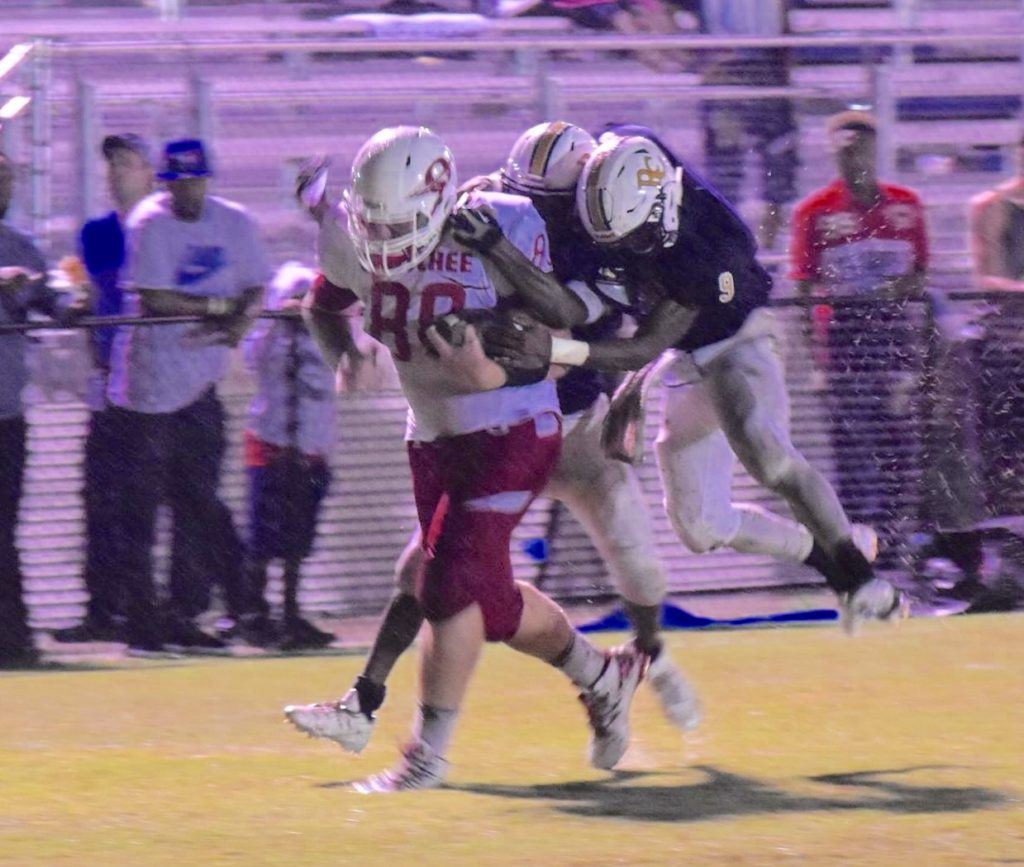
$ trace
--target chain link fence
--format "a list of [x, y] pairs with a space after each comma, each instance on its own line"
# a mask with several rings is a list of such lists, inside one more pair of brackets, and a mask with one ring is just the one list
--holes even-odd
[[[330, 154], [342, 179], [357, 147], [373, 130], [389, 124], [424, 123], [443, 133], [457, 155], [461, 177], [495, 169], [523, 128], [560, 115], [593, 130], [614, 119], [649, 124], [678, 152], [707, 169], [708, 105], [723, 107], [781, 105], [791, 117], [796, 159], [789, 199], [822, 185], [835, 175], [825, 142], [824, 115], [847, 102], [871, 101], [883, 121], [882, 158], [896, 180], [913, 182], [928, 205], [937, 284], [958, 291], [967, 286], [964, 204], [973, 192], [993, 184], [1019, 134], [1019, 33], [787, 37], [770, 43], [790, 50], [788, 73], [781, 79], [705, 84], [711, 49], [722, 51], [732, 41], [566, 36], [540, 27], [531, 38], [500, 34], [473, 39], [362, 41], [339, 30], [304, 31], [286, 22], [277, 34], [164, 33], [141, 42], [131, 31], [37, 45], [37, 55], [4, 81], [4, 96], [30, 95], [35, 103], [2, 128], [3, 143], [20, 167], [11, 221], [34, 231], [54, 260], [74, 249], [77, 227], [104, 203], [98, 144], [105, 133], [133, 131], [155, 142], [197, 133], [213, 144], [216, 192], [251, 209], [276, 260], [312, 259], [313, 228], [292, 203], [296, 165], [311, 153]], [[834, 302], [828, 354], [808, 337], [806, 308], [786, 298], [784, 227], [764, 259], [778, 274], [778, 314], [784, 336], [797, 446], [836, 484], [853, 515], [882, 527], [885, 569], [908, 570], [915, 556], [911, 540], [924, 528], [1024, 512], [1021, 478], [1021, 307], [1008, 301], [952, 294], [945, 314], [966, 324], [945, 329], [931, 302], [909, 303], [897, 312], [865, 302]], [[317, 550], [304, 567], [304, 602], [310, 610], [345, 614], [379, 609], [390, 592], [392, 565], [412, 526], [411, 496], [400, 437], [405, 405], [397, 392], [339, 399], [340, 442], [333, 461], [337, 481], [325, 507]], [[29, 392], [30, 454], [19, 534], [30, 604], [36, 625], [61, 626], [79, 618], [82, 604], [81, 444], [88, 419], [81, 397], [88, 357], [81, 332], [42, 332], [33, 336], [33, 378]], [[517, 567], [561, 598], [581, 600], [610, 594], [609, 578], [578, 524], [550, 503], [536, 504], [516, 537]], [[656, 469], [650, 461], [639, 470], [674, 591], [790, 585], [818, 580], [803, 568], [725, 551], [698, 557], [682, 548], [663, 513]], [[246, 519], [240, 433], [252, 383], [237, 369], [222, 389], [231, 419], [223, 490], [241, 529]], [[765, 193], [762, 157], [750, 132], [741, 129], [728, 167], [741, 209], [758, 225]], [[919, 102], [923, 86], [937, 77], [966, 120]], [[658, 73], [645, 64], [644, 51], [672, 52], [691, 64], [686, 72]], [[786, 510], [741, 472], [734, 481], [737, 499]], [[523, 548], [539, 538], [549, 541], [547, 561], [539, 562]], [[659, 409], [653, 400], [648, 433], [654, 435]], [[158, 550], [166, 571], [167, 527]], [[974, 47], [967, 64], [950, 60]]]

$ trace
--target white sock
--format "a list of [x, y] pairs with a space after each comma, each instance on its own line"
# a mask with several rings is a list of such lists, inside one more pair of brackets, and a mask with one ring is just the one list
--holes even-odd
[[442, 758], [446, 756], [449, 745], [459, 713], [457, 710], [439, 708], [420, 703], [414, 724], [414, 733], [415, 737], [430, 746], [436, 755]]
[[566, 649], [553, 664], [565, 673], [576, 686], [584, 690], [589, 690], [600, 677], [604, 671], [607, 664], [607, 657], [579, 633], [574, 632], [572, 640]]

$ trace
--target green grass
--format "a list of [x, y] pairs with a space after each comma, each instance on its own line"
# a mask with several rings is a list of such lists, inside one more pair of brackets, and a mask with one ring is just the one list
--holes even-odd
[[616, 777], [586, 767], [584, 715], [559, 674], [504, 648], [491, 648], [482, 662], [452, 752], [450, 790], [368, 798], [354, 793], [343, 784], [391, 764], [408, 727], [414, 702], [415, 660], [402, 660], [374, 740], [363, 756], [350, 758], [329, 744], [300, 738], [281, 721], [282, 704], [337, 696], [357, 671], [360, 659], [335, 657], [138, 663], [120, 669], [0, 675], [0, 865], [334, 865], [338, 864], [695, 865], [1024, 865], [1024, 619], [1017, 615], [912, 621], [894, 629], [877, 628], [852, 641], [829, 627], [672, 635], [671, 650], [700, 690], [708, 712], [700, 730], [683, 739], [660, 718], [649, 691], [643, 688], [633, 709], [634, 743]]

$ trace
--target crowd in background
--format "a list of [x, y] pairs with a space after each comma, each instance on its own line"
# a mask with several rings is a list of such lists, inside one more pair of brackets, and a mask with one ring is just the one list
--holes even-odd
[[[216, 650], [233, 641], [290, 649], [323, 646], [334, 638], [302, 617], [298, 604], [299, 567], [313, 546], [318, 510], [329, 485], [335, 414], [334, 380], [298, 318], [297, 306], [317, 274], [294, 262], [271, 276], [256, 227], [243, 207], [207, 193], [209, 164], [203, 143], [189, 138], [168, 143], [159, 157], [136, 134], [107, 135], [101, 145], [113, 210], [82, 225], [79, 238], [89, 302], [50, 289], [47, 263], [29, 239], [0, 221], [0, 325], [21, 322], [33, 311], [67, 324], [82, 314], [193, 315], [199, 323], [95, 329], [90, 334], [95, 372], [90, 385], [90, 424], [84, 450], [87, 614], [82, 623], [54, 635], [62, 642], [121, 640], [140, 655], [180, 647]], [[806, 333], [824, 383], [841, 497], [855, 520], [896, 526], [907, 505], [899, 487], [923, 462], [931, 474], [925, 487], [937, 494], [925, 507], [932, 534], [926, 555], [950, 560], [956, 567], [956, 594], [971, 600], [984, 588], [980, 520], [1020, 496], [1024, 450], [1024, 345], [1018, 336], [970, 342], [938, 332], [928, 351], [934, 416], [949, 422], [941, 437], [909, 446], [896, 435], [920, 380], [919, 327], [911, 312], [926, 292], [929, 254], [923, 203], [915, 192], [876, 177], [877, 120], [866, 112], [846, 112], [829, 123], [837, 174], [835, 182], [803, 199], [788, 219], [790, 274], [807, 300]], [[711, 183], [729, 200], [739, 198], [744, 153], [757, 152], [764, 210], [756, 224], [763, 247], [777, 246], [796, 196], [797, 149], [792, 107], [785, 99], [701, 103], [705, 167]], [[27, 381], [25, 334], [0, 334], [0, 474], [0, 663], [32, 662], [36, 655], [23, 595], [15, 533], [26, 455], [26, 423], [20, 394]], [[785, 32], [786, 1], [542, 0], [516, 9], [517, 14], [565, 14], [582, 26], [624, 32], [673, 31], [678, 11], [692, 13], [705, 34], [773, 36]], [[988, 318], [1020, 313], [1024, 290], [1024, 170], [972, 202], [971, 244], [979, 288], [1002, 293]], [[216, 392], [232, 347], [241, 343], [258, 385], [245, 434], [250, 519], [247, 539], [241, 539], [217, 490], [225, 449], [224, 412]], [[783, 50], [725, 51], [703, 70], [708, 84], [787, 84], [789, 60]], [[152, 556], [157, 507], [170, 506], [174, 526], [169, 584], [162, 595], [154, 584]], [[986, 396], [976, 419], [951, 395], [963, 381], [964, 365], [973, 366]], [[265, 599], [268, 563], [277, 558], [284, 564], [284, 611], [276, 617]], [[209, 610], [217, 583], [228, 614], [216, 635], [199, 627], [197, 618]], [[0, 153], [0, 220], [11, 202], [13, 165]], [[658, 69], [685, 69], [689, 59], [662, 52], [643, 58]], [[392, 3], [393, 12], [427, 11], [430, 4]], [[253, 324], [261, 305], [283, 315]], [[830, 297], [861, 296], [857, 303], [828, 303]], [[497, 15], [495, 4], [482, 4], [478, 10]]]

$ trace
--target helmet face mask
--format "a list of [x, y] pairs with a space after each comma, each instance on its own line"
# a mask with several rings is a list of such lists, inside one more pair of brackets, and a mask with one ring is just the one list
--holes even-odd
[[424, 128], [399, 127], [381, 130], [362, 147], [353, 162], [351, 187], [344, 195], [343, 206], [348, 216], [348, 230], [361, 265], [375, 277], [394, 278], [408, 272], [425, 260], [441, 240], [446, 221], [454, 209], [457, 187], [454, 161], [450, 152], [438, 136]]
[[682, 169], [674, 166], [653, 142], [637, 136], [622, 138], [611, 136], [604, 138], [583, 169], [577, 188], [577, 209], [581, 220], [589, 235], [597, 242], [634, 253], [644, 253], [674, 245], [678, 236], [679, 208], [682, 192]]

